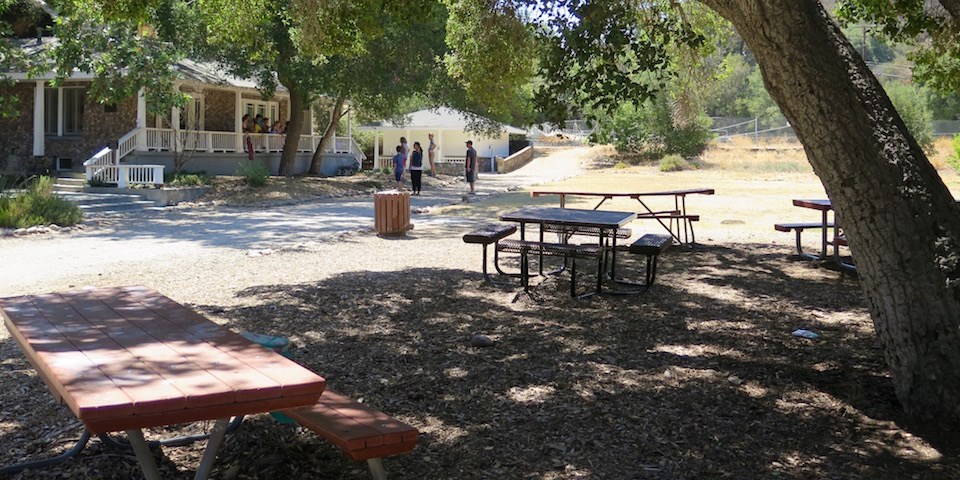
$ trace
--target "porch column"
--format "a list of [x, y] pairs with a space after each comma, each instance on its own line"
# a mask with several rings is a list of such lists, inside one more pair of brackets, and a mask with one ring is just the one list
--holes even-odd
[[438, 129], [438, 139], [437, 143], [438, 147], [437, 150], [437, 154], [435, 162], [439, 163], [443, 157], [443, 147], [444, 143], [443, 140], [443, 129]]
[[139, 151], [146, 150], [146, 134], [145, 130], [146, 126], [146, 103], [145, 92], [143, 88], [138, 90], [137, 98], [136, 127], [139, 130], [136, 137], [137, 139], [135, 148]]
[[173, 107], [171, 110], [171, 124], [173, 131], [174, 138], [173, 141], [174, 147], [174, 151], [182, 151], [183, 147], [180, 140], [180, 128], [181, 112], [179, 108]]
[[374, 128], [374, 135], [373, 158], [373, 168], [379, 168], [378, 161], [379, 163], [379, 130]]
[[308, 119], [310, 130], [309, 128], [310, 135], [312, 138], [315, 134], [314, 119], [314, 113], [313, 104], [311, 103], [309, 107], [309, 121]]
[[242, 121], [243, 111], [242, 93], [238, 89], [235, 93], [235, 127], [234, 132], [236, 133], [235, 138], [235, 152], [243, 152], [243, 137], [242, 133], [243, 127]]
[[41, 156], [45, 155], [45, 133], [44, 129], [45, 119], [44, 115], [45, 97], [45, 81], [39, 80], [35, 84], [34, 107], [33, 138], [33, 156]]
[[352, 109], [351, 109], [347, 111], [348, 122], [347, 127], [347, 134], [348, 138], [352, 139]]

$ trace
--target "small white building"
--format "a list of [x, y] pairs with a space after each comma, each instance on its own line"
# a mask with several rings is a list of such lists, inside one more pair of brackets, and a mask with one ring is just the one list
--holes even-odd
[[498, 137], [484, 137], [467, 132], [468, 115], [458, 110], [444, 107], [415, 111], [407, 115], [408, 123], [402, 126], [398, 126], [386, 121], [361, 126], [360, 129], [375, 132], [374, 149], [377, 168], [390, 167], [390, 160], [396, 152], [395, 147], [400, 144], [400, 137], [405, 137], [412, 148], [414, 142], [420, 142], [424, 152], [424, 163], [427, 168], [427, 151], [429, 143], [428, 133], [433, 133], [435, 142], [438, 146], [437, 162], [448, 164], [463, 164], [466, 152], [465, 142], [471, 139], [480, 161], [481, 171], [490, 171], [490, 158], [509, 156], [509, 134], [526, 135], [527, 131], [508, 125], [504, 125]]

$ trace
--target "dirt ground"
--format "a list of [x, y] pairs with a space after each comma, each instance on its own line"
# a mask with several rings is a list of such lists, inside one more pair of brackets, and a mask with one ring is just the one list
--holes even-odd
[[[230, 329], [288, 335], [298, 347], [296, 360], [324, 376], [332, 387], [417, 427], [422, 434], [414, 452], [384, 461], [390, 478], [447, 479], [943, 479], [960, 478], [960, 439], [951, 427], [913, 424], [901, 414], [856, 278], [793, 259], [793, 236], [772, 230], [776, 221], [817, 221], [819, 214], [791, 206], [792, 198], [824, 198], [824, 191], [796, 148], [731, 146], [709, 151], [698, 170], [660, 174], [654, 166], [615, 167], [616, 160], [602, 151], [586, 174], [544, 188], [623, 191], [712, 187], [715, 196], [690, 196], [687, 209], [700, 215], [696, 248], [675, 248], [662, 257], [657, 285], [644, 295], [570, 300], [565, 277], [549, 277], [515, 303], [515, 290], [485, 286], [479, 273], [479, 249], [461, 245], [456, 227], [419, 232], [411, 239], [345, 239], [361, 257], [368, 248], [409, 250], [417, 244], [423, 256], [460, 249], [474, 267], [467, 270], [437, 261], [401, 269], [364, 268], [312, 280], [237, 287], [231, 302], [185, 302]], [[225, 441], [211, 479], [369, 479], [364, 465], [345, 460], [334, 447], [313, 434], [257, 414]], [[72, 413], [55, 402], [7, 335], [0, 346], [0, 465], [64, 451], [80, 433]], [[94, 440], [78, 458], [58, 466], [26, 472], [9, 478], [141, 478], [134, 456]], [[440, 208], [430, 214], [485, 220], [521, 205], [556, 203], [556, 199], [518, 192], [482, 202]], [[190, 478], [200, 459], [202, 444], [158, 451], [163, 478]], [[192, 424], [148, 431], [148, 439], [199, 431], [210, 425]], [[488, 335], [495, 343], [486, 349], [469, 346], [473, 334]], [[943, 179], [954, 192], [960, 192], [960, 176], [944, 168]], [[624, 259], [623, 272], [642, 273], [641, 261]], [[800, 327], [820, 334], [814, 341], [790, 335]], [[631, 226], [639, 232], [658, 231], [659, 225], [641, 222]], [[636, 205], [621, 201], [604, 207], [636, 210]]]

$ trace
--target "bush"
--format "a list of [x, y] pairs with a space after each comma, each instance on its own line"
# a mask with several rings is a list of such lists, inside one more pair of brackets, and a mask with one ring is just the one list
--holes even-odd
[[265, 185], [270, 175], [269, 169], [261, 162], [243, 160], [239, 164], [237, 170], [237, 175], [243, 177], [244, 181], [250, 186], [259, 187]]
[[960, 134], [953, 137], [952, 144], [952, 151], [947, 157], [947, 163], [956, 171], [960, 174]]
[[78, 206], [63, 199], [54, 194], [52, 189], [53, 181], [50, 177], [40, 177], [27, 185], [25, 190], [15, 195], [0, 195], [0, 227], [9, 228], [23, 228], [40, 225], [56, 224], [62, 226], [72, 226], [82, 221], [82, 212]]
[[166, 185], [176, 187], [185, 187], [210, 185], [212, 181], [212, 177], [207, 175], [203, 172], [190, 173], [184, 172], [177, 172], [179, 173], [166, 174], [164, 181]]
[[923, 150], [929, 154], [932, 150], [934, 140], [932, 120], [932, 112], [928, 106], [927, 93], [924, 88], [911, 84], [906, 84], [899, 82], [888, 82], [883, 85], [891, 101], [903, 120], [908, 130]]
[[692, 165], [679, 155], [673, 154], [664, 157], [660, 160], [659, 169], [662, 172], [669, 172], [687, 170], [692, 168]]
[[648, 101], [638, 108], [628, 104], [623, 105], [608, 119], [601, 121], [600, 128], [594, 136], [599, 143], [612, 143], [619, 152], [641, 152], [653, 159], [669, 154], [677, 154], [689, 157], [699, 155], [706, 147], [706, 143], [714, 135], [709, 131], [710, 119], [701, 113], [685, 125], [676, 125], [673, 118], [673, 110], [668, 99], [664, 96], [655, 100]]

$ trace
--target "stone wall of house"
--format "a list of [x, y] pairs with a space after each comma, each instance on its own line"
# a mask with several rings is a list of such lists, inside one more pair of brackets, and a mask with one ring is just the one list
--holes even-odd
[[33, 122], [33, 107], [34, 83], [20, 83], [0, 89], [0, 94], [11, 94], [20, 99], [19, 106], [13, 117], [9, 118], [0, 117], [0, 172], [18, 172], [26, 170], [33, 162], [32, 150], [33, 146], [32, 134]]
[[205, 91], [205, 129], [209, 131], [227, 131], [231, 132], [235, 131], [236, 99], [235, 91], [214, 89], [209, 89]]
[[[88, 94], [85, 98], [82, 135], [70, 137], [49, 136], [45, 138], [45, 156], [38, 158], [33, 157], [33, 120], [35, 82], [21, 82], [12, 88], [13, 93], [21, 100], [17, 116], [11, 119], [0, 119], [0, 171], [17, 172], [33, 172], [55, 168], [55, 158], [71, 159], [75, 170], [81, 170], [81, 163], [105, 146], [114, 144], [119, 138], [133, 129], [136, 121], [136, 98], [130, 98], [114, 106], [104, 105], [97, 102]], [[66, 82], [64, 86], [86, 85], [80, 82]]]

